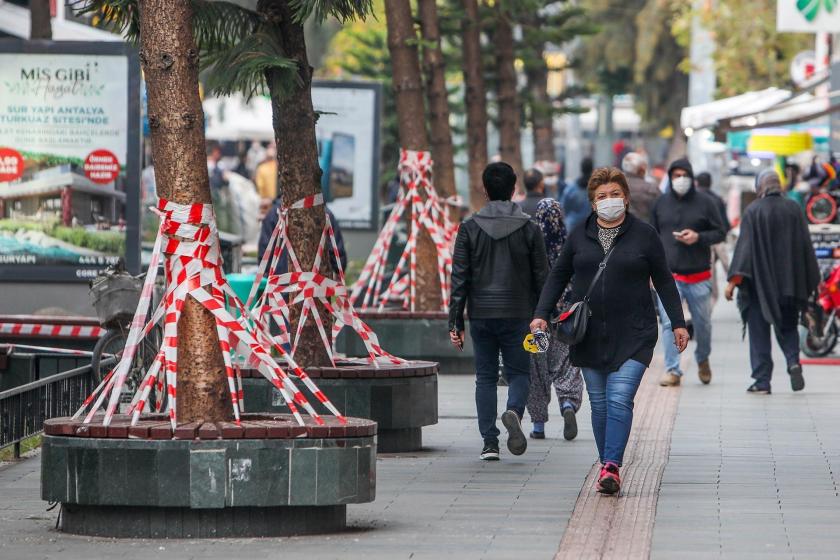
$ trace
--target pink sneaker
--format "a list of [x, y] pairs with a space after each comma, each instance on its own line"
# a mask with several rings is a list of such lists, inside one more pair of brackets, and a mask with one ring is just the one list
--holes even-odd
[[615, 463], [607, 462], [602, 468], [600, 472], [597, 488], [598, 493], [609, 495], [617, 494], [620, 489], [620, 481], [619, 468]]

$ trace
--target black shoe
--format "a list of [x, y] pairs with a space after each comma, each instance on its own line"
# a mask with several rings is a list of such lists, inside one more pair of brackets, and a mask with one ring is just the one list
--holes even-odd
[[517, 413], [512, 410], [507, 410], [502, 414], [501, 419], [503, 424], [508, 432], [507, 446], [510, 452], [514, 455], [522, 455], [527, 448], [527, 440], [521, 427], [521, 421]]
[[545, 432], [543, 431], [532, 431], [529, 437], [532, 439], [545, 439]]
[[576, 415], [574, 409], [570, 407], [563, 408], [564, 428], [563, 435], [566, 440], [572, 440], [576, 438], [578, 431], [576, 419]]
[[485, 444], [480, 455], [480, 459], [486, 461], [497, 461], [500, 459], [499, 448], [498, 444]]
[[788, 372], [790, 376], [791, 385], [792, 391], [800, 391], [804, 389], [805, 385], [804, 378], [802, 372], [802, 366], [799, 364], [794, 364], [788, 368]]
[[771, 394], [771, 389], [769, 385], [761, 385], [757, 382], [754, 382], [747, 390], [748, 393], [765, 394]]

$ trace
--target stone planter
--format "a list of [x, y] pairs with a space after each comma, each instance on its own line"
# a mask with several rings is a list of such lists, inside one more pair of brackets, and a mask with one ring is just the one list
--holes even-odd
[[332, 532], [345, 528], [347, 504], [370, 502], [375, 498], [376, 423], [352, 417], [342, 426], [335, 417], [325, 417], [326, 426], [319, 426], [307, 417], [305, 426], [300, 426], [288, 415], [245, 414], [241, 427], [231, 423], [195, 423], [179, 425], [174, 434], [164, 415], [147, 415], [133, 428], [126, 416], [116, 416], [108, 428], [101, 426], [101, 416], [88, 425], [66, 418], [47, 420], [43, 442], [41, 499], [62, 504], [60, 529], [69, 533], [113, 537], [152, 538], [260, 537]]
[[[448, 374], [454, 373], [474, 375], [473, 350], [469, 335], [466, 338], [464, 350], [460, 351], [450, 344], [448, 336], [448, 314], [441, 312], [367, 311], [360, 313], [360, 317], [377, 335], [381, 346], [391, 353], [404, 359], [437, 362], [440, 367], [440, 372]], [[338, 351], [348, 356], [366, 356], [363, 343], [356, 334], [345, 328], [339, 336], [336, 345]]]
[[[377, 448], [379, 452], [392, 453], [415, 451], [422, 448], [422, 427], [435, 424], [438, 420], [437, 379], [437, 364], [426, 362], [410, 362], [402, 365], [387, 365], [377, 368], [369, 366], [351, 365], [322, 368], [306, 368], [307, 374], [315, 380], [318, 386], [338, 409], [349, 416], [371, 419], [377, 423]], [[279, 392], [260, 373], [247, 370], [242, 372], [245, 401], [248, 410], [279, 412], [289, 412]], [[317, 410], [326, 413], [326, 409], [318, 403]]]

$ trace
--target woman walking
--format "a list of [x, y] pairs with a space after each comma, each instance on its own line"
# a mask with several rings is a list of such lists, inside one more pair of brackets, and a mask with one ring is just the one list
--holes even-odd
[[[555, 337], [551, 337], [549, 348], [546, 352], [532, 355], [531, 366], [530, 387], [527, 407], [533, 426], [532, 439], [545, 439], [545, 424], [548, 420], [548, 407], [553, 386], [564, 421], [564, 439], [573, 440], [577, 435], [576, 413], [581, 406], [583, 383], [579, 368], [571, 364], [569, 346], [561, 342]], [[534, 220], [539, 226], [543, 235], [550, 268], [558, 258], [566, 241], [567, 236], [562, 207], [556, 200], [545, 198], [537, 204]], [[559, 314], [568, 306], [570, 291], [567, 289], [557, 305], [555, 314]]]
[[[655, 229], [627, 212], [630, 203], [628, 182], [622, 172], [615, 168], [599, 168], [592, 175], [586, 189], [593, 212], [583, 226], [572, 232], [560, 256], [553, 266], [542, 292], [531, 326], [532, 331], [548, 331], [548, 321], [570, 280], [574, 275], [571, 302], [580, 302], [589, 291], [588, 301], [591, 311], [588, 327], [582, 340], [571, 347], [571, 363], [581, 368], [590, 400], [593, 430], [602, 467], [596, 489], [603, 494], [616, 494], [620, 488], [620, 468], [632, 425], [633, 401], [643, 375], [650, 363], [658, 336], [656, 313], [650, 291], [651, 280], [672, 323], [676, 346], [681, 353], [689, 342], [677, 287], [666, 263], [664, 250]], [[599, 268], [601, 273], [594, 286], [594, 281]]]

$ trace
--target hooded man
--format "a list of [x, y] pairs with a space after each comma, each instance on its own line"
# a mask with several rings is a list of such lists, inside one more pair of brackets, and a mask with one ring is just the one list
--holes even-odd
[[487, 165], [482, 177], [489, 203], [460, 226], [454, 248], [449, 316], [450, 341], [458, 348], [464, 348], [464, 311], [467, 306], [470, 320], [470, 332], [475, 354], [476, 380], [475, 394], [479, 428], [484, 444], [480, 456], [481, 460], [499, 460], [499, 431], [496, 425], [499, 354], [501, 350], [509, 390], [506, 410], [502, 415], [502, 422], [508, 432], [507, 448], [514, 455], [523, 454], [528, 444], [520, 424], [528, 397], [530, 378], [530, 355], [523, 349], [523, 340], [530, 332], [529, 324], [547, 275], [547, 258], [541, 230], [511, 199], [517, 178], [512, 167], [502, 161]]
[[[712, 373], [709, 362], [711, 351], [711, 302], [712, 290], [711, 247], [725, 240], [726, 228], [722, 223], [719, 211], [710, 197], [696, 190], [692, 166], [688, 160], [681, 159], [673, 162], [669, 168], [666, 191], [655, 203], [651, 215], [651, 223], [658, 232], [664, 247], [669, 268], [672, 272], [682, 299], [687, 303], [693, 322], [696, 342], [695, 357], [698, 364], [698, 375], [702, 383], [707, 384], [711, 381]], [[665, 348], [665, 363], [666, 371], [659, 384], [663, 386], [679, 386], [683, 373], [681, 369], [679, 352], [669, 336], [663, 336]], [[672, 328], [660, 301], [660, 312], [663, 335], [670, 335]]]
[[772, 326], [785, 358], [793, 392], [804, 389], [804, 380], [799, 359], [798, 317], [820, 281], [820, 273], [805, 217], [797, 203], [784, 197], [780, 178], [774, 170], [765, 170], [756, 178], [756, 191], [759, 198], [748, 207], [742, 218], [739, 237], [730, 266], [726, 297], [731, 301], [736, 285], [738, 288], [738, 306], [749, 334], [750, 358], [754, 382], [747, 390], [752, 393], [769, 394], [773, 367], [770, 331]]

